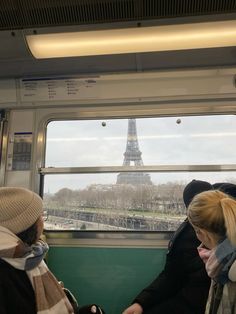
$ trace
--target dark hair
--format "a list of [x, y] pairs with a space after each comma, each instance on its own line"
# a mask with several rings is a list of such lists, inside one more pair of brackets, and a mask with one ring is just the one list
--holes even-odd
[[231, 183], [215, 183], [214, 185], [213, 183], [213, 188], [221, 191], [227, 194], [235, 199], [236, 199], [236, 185]]
[[22, 240], [22, 241], [30, 246], [36, 242], [38, 234], [38, 231], [36, 222], [27, 229], [16, 235]]

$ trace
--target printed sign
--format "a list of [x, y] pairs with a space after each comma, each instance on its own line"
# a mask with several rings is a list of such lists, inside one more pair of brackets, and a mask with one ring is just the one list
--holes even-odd
[[30, 132], [25, 132], [21, 133], [14, 133], [13, 150], [12, 161], [11, 166], [11, 170], [22, 170], [20, 171], [26, 170], [30, 170], [31, 160], [32, 139], [32, 133]]

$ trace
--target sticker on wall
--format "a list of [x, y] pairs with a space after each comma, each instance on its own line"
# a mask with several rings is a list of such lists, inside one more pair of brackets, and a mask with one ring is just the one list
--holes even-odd
[[12, 161], [11, 166], [11, 170], [15, 171], [19, 171], [30, 170], [31, 160], [32, 138], [32, 132], [23, 132], [19, 133], [14, 133], [13, 146]]

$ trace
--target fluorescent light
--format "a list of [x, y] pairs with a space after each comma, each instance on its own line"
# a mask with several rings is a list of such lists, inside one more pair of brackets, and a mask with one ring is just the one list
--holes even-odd
[[99, 55], [118, 54], [163, 51], [193, 49], [206, 48], [236, 46], [236, 21], [221, 21], [219, 22], [213, 22], [175, 25], [131, 28], [125, 29], [116, 29], [78, 32], [61, 33], [45, 34], [27, 35], [26, 38], [29, 48], [35, 58], [50, 58], [63, 57], [84, 56]]

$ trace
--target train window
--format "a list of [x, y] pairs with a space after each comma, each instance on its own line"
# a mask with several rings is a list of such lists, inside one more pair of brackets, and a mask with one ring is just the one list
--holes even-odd
[[47, 212], [46, 229], [102, 230], [175, 230], [187, 215], [182, 199], [182, 194], [184, 186], [193, 179], [199, 179], [211, 182], [236, 182], [236, 177], [228, 170], [232, 170], [236, 156], [234, 145], [236, 133], [236, 117], [232, 115], [197, 116], [93, 120], [52, 121], [47, 126], [45, 166], [44, 171], [44, 205]]
[[[191, 116], [177, 118], [173, 117], [137, 119], [92, 120], [66, 121], [54, 121], [48, 124], [47, 132], [46, 161], [46, 167], [80, 167], [103, 166], [120, 166], [125, 163], [130, 165], [139, 164], [149, 165], [188, 164], [211, 164], [234, 163], [236, 153], [234, 147], [236, 132], [236, 116]], [[127, 140], [129, 145], [128, 149], [140, 151], [135, 158], [127, 156], [126, 161], [123, 154], [127, 152]], [[224, 145], [223, 151], [219, 145]]]

